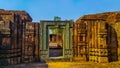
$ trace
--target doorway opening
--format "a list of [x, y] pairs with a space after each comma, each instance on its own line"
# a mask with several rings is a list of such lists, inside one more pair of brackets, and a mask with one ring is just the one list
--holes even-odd
[[49, 41], [49, 57], [55, 57], [53, 58], [58, 57], [62, 57], [63, 55], [63, 29], [61, 28], [50, 28], [48, 29], [49, 33], [48, 31], [49, 35], [48, 33]]

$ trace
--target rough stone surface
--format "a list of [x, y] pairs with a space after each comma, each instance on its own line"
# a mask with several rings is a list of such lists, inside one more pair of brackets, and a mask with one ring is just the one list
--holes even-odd
[[97, 20], [101, 19], [107, 22], [113, 24], [111, 23], [115, 23], [119, 21], [120, 21], [120, 11], [116, 12], [108, 12], [95, 14], [91, 14], [85, 15], [79, 18], [76, 22], [76, 23], [80, 23], [81, 20]]
[[19, 20], [23, 20], [31, 22], [32, 20], [32, 19], [29, 14], [25, 11], [19, 11], [15, 10], [17, 11], [13, 10], [8, 10], [0, 9], [0, 20], [5, 20], [3, 21], [8, 20], [12, 21], [10, 20], [14, 21], [15, 16], [14, 16], [15, 14], [18, 18], [19, 15]]
[[[119, 24], [120, 26], [120, 14], [119, 10], [118, 12], [109, 12], [94, 14], [85, 15], [79, 18], [74, 25], [74, 33], [73, 31], [74, 37], [74, 48], [77, 48], [73, 50], [75, 54], [79, 56], [81, 50], [81, 53], [82, 51], [81, 56], [84, 51], [84, 55], [86, 55], [86, 52], [88, 57], [89, 57], [89, 62], [91, 58], [92, 62], [93, 61], [99, 62], [99, 61], [101, 62], [107, 58], [108, 58], [108, 62], [115, 61], [120, 61], [120, 32], [119, 28], [120, 30]], [[97, 58], [98, 55], [103, 55], [107, 57], [100, 57]], [[81, 40], [83, 36], [83, 41], [80, 41], [80, 38]], [[88, 44], [87, 45], [83, 44], [83, 42]], [[84, 46], [82, 45], [86, 46], [87, 47], [82, 47]], [[80, 46], [81, 44], [82, 46]], [[101, 58], [105, 58], [103, 59]], [[85, 24], [87, 25], [84, 25]], [[90, 56], [91, 54], [91, 57]]]
[[[22, 53], [21, 49], [22, 45], [21, 46], [23, 39], [23, 33], [24, 35], [23, 31], [24, 23], [29, 22], [33, 21], [32, 20], [32, 19], [28, 13], [24, 11], [8, 10], [0, 9], [0, 65], [15, 64], [17, 64], [21, 62], [20, 59], [21, 61], [21, 51]], [[18, 41], [20, 42], [17, 42]], [[14, 59], [16, 60], [13, 60]]]

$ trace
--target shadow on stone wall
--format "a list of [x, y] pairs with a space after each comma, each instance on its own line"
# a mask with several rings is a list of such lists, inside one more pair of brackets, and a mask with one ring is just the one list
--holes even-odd
[[110, 25], [108, 25], [108, 34], [107, 38], [108, 52], [108, 58], [109, 62], [118, 61], [118, 43], [117, 34], [114, 28], [115, 27], [113, 27]]

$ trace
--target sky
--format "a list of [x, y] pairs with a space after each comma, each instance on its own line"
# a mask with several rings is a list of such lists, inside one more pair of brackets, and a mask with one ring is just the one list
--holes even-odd
[[0, 9], [11, 10], [23, 10], [29, 13], [32, 18], [34, 22], [39, 22], [41, 20], [53, 20], [55, 15], [56, 16], [57, 16], [61, 17], [62, 20], [71, 20], [71, 19], [75, 21], [79, 18], [84, 15], [91, 14], [106, 12], [119, 11], [120, 11], [120, 0], [0, 0]]

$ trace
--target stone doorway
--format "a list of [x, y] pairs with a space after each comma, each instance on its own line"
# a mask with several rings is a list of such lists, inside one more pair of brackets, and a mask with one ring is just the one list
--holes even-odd
[[[54, 57], [59, 57], [63, 59], [72, 60], [72, 29], [73, 21], [49, 21], [43, 20], [45, 21], [41, 21], [40, 24], [40, 32], [41, 30], [40, 35], [40, 53], [41, 59], [46, 60], [44, 61], [51, 59], [56, 58]], [[49, 33], [49, 29], [53, 29], [51, 28], [56, 29], [62, 29], [62, 32], [56, 34], [52, 33], [52, 34]], [[56, 47], [54, 48], [53, 46], [53, 48], [50, 46], [52, 41], [56, 41], [51, 44], [55, 44]], [[59, 40], [54, 40], [58, 38], [59, 36]], [[52, 40], [52, 37], [56, 37], [54, 38]], [[51, 58], [52, 57], [54, 58]]]
[[61, 28], [51, 28], [47, 31], [50, 31], [48, 32], [49, 34], [48, 38], [49, 36], [49, 57], [62, 57], [63, 55], [63, 45], [64, 47], [63, 42], [63, 29]]

